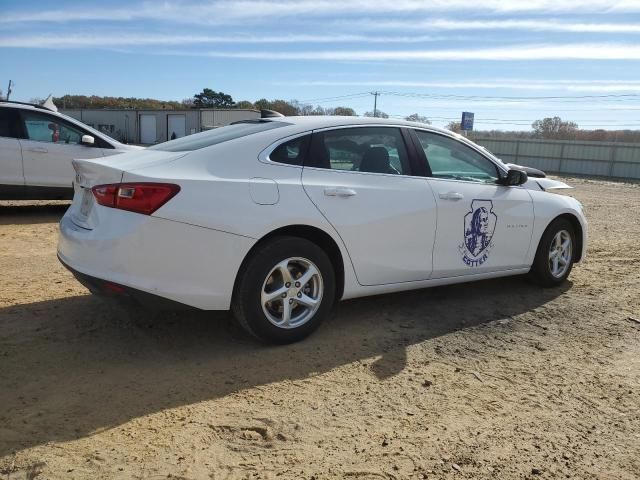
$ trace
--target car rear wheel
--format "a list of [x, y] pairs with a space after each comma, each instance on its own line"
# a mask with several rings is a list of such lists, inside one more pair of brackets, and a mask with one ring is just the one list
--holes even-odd
[[259, 248], [247, 261], [240, 272], [232, 304], [232, 311], [239, 322], [247, 331], [263, 341], [274, 343], [290, 343], [300, 340], [315, 330], [330, 311], [335, 299], [335, 273], [329, 257], [319, 246], [305, 239], [293, 237], [278, 237], [269, 241]]
[[561, 218], [551, 223], [543, 235], [538, 248], [530, 273], [534, 280], [543, 286], [550, 287], [556, 286], [564, 282], [569, 275], [572, 269], [575, 257], [575, 236], [573, 227], [570, 222], [565, 219]]

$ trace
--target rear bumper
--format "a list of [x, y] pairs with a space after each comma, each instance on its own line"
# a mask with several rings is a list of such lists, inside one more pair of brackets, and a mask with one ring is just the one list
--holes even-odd
[[97, 226], [90, 230], [76, 225], [71, 219], [71, 208], [61, 220], [58, 248], [58, 258], [74, 274], [78, 280], [94, 292], [106, 294], [105, 289], [138, 299], [161, 298], [204, 310], [229, 310], [236, 275], [242, 262], [255, 240], [228, 233], [134, 213], [96, 206], [98, 217]]
[[192, 309], [193, 307], [136, 289], [84, 274], [74, 269], [63, 261], [58, 254], [58, 258], [62, 265], [72, 273], [78, 282], [88, 289], [93, 294], [106, 297], [112, 297], [120, 301], [127, 302], [133, 302], [150, 309], [177, 310]]

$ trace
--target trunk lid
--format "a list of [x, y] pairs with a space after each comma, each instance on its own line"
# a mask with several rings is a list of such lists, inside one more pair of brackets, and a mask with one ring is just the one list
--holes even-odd
[[74, 188], [74, 197], [68, 213], [73, 223], [84, 229], [94, 229], [100, 221], [99, 209], [95, 208], [96, 202], [91, 189], [95, 185], [121, 183], [124, 173], [128, 170], [143, 168], [175, 160], [187, 154], [183, 152], [170, 152], [142, 150], [118, 155], [88, 160], [73, 160], [72, 164], [75, 171]]

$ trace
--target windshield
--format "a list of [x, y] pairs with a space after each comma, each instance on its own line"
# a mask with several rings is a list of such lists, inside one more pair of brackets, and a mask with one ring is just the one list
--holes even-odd
[[289, 125], [290, 124], [276, 121], [256, 120], [246, 120], [222, 127], [158, 144], [147, 149], [152, 150], [158, 150], [172, 152], [191, 151], [200, 149], [257, 133]]

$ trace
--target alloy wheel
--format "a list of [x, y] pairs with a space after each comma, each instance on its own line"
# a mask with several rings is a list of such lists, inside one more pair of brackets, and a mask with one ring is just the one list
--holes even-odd
[[292, 257], [281, 261], [271, 269], [263, 283], [261, 294], [261, 303], [263, 311], [269, 321], [278, 328], [289, 329], [300, 327], [312, 319], [320, 306], [323, 294], [323, 280], [320, 271], [312, 261], [301, 257]]
[[548, 258], [550, 272], [553, 277], [560, 278], [566, 273], [570, 266], [572, 255], [572, 241], [571, 236], [567, 230], [559, 230], [556, 234], [551, 242]]

